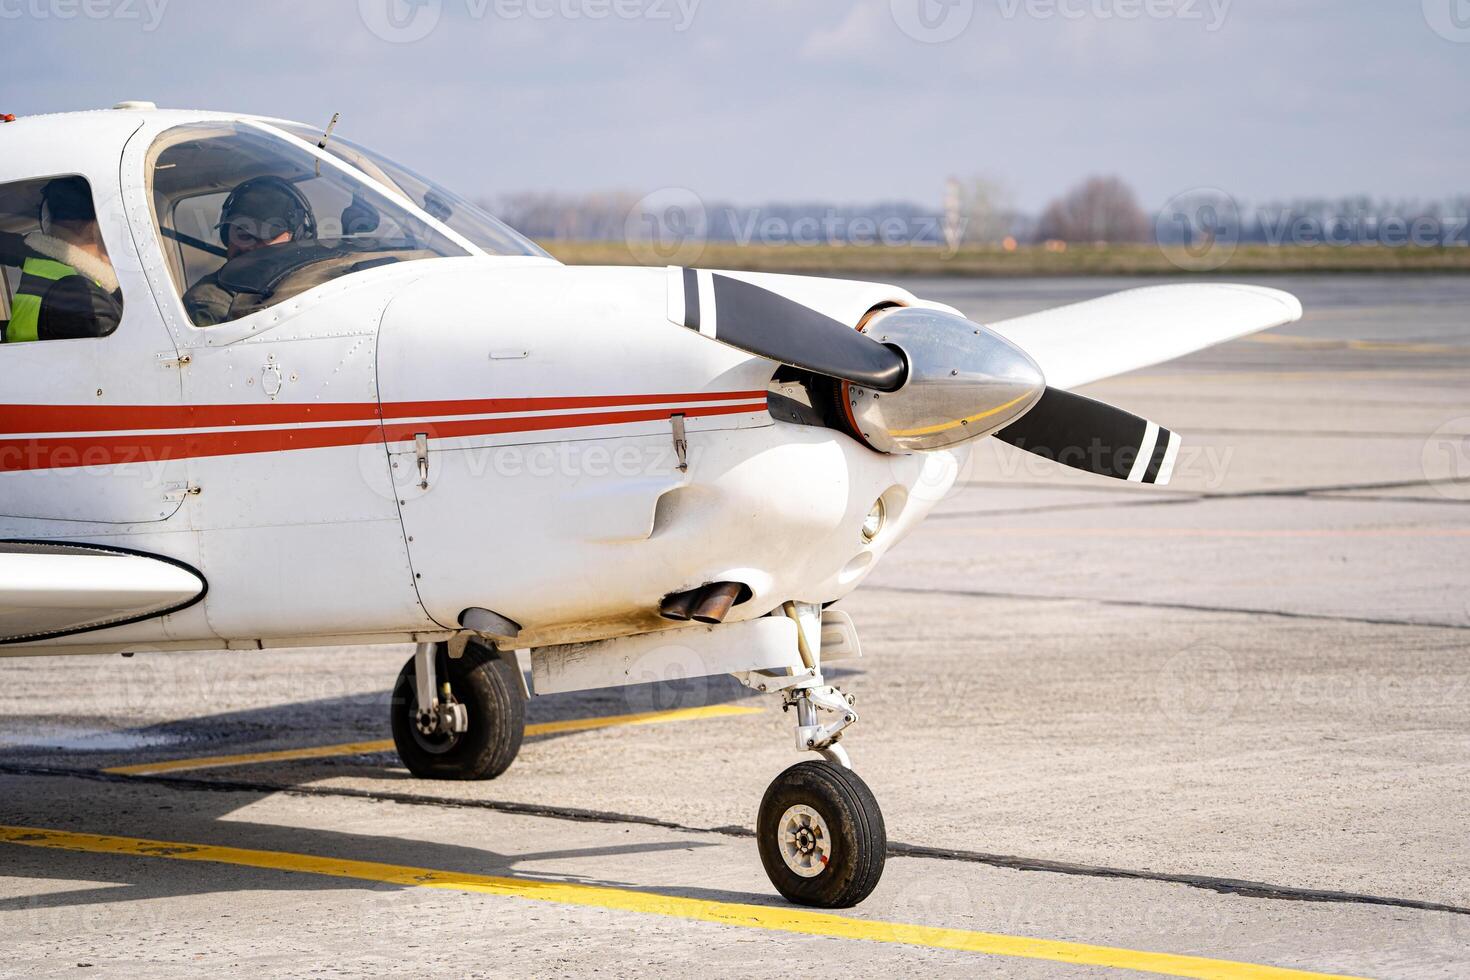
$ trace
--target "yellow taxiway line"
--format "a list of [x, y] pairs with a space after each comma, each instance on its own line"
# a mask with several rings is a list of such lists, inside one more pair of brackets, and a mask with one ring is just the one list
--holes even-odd
[[[377, 740], [244, 754], [211, 756], [119, 766], [101, 770], [109, 774], [144, 775], [265, 763], [368, 754], [393, 751], [392, 740]], [[759, 708], [730, 705], [712, 705], [692, 708], [536, 723], [525, 726], [525, 736], [533, 736], [585, 731], [622, 726], [658, 724], [760, 713]]]
[[[212, 863], [417, 887], [442, 889], [670, 917], [722, 925], [835, 938], [883, 942], [975, 953], [1123, 969], [1204, 980], [1321, 980], [1332, 975], [1208, 958], [973, 931], [859, 919], [791, 907], [774, 907], [688, 898], [617, 888], [554, 881], [500, 877], [295, 853], [58, 831], [39, 828], [0, 825], [0, 842], [66, 851]], [[1331, 980], [1354, 980], [1338, 976]]]

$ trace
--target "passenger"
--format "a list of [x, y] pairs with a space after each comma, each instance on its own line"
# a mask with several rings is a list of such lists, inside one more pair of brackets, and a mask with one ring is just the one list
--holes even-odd
[[115, 330], [121, 318], [122, 308], [117, 279], [101, 239], [89, 186], [82, 177], [62, 177], [49, 181], [43, 189], [39, 218], [40, 230], [24, 236], [0, 233], [0, 264], [20, 267], [22, 275], [3, 334], [4, 343], [105, 336]]
[[[287, 180], [276, 176], [267, 175], [250, 179], [235, 187], [222, 206], [217, 227], [229, 261], [257, 250], [316, 238], [316, 222], [310, 204], [303, 193]], [[231, 319], [230, 312], [235, 294], [220, 284], [217, 271], [203, 277], [189, 288], [183, 297], [186, 309], [193, 323], [198, 326], [214, 325]]]

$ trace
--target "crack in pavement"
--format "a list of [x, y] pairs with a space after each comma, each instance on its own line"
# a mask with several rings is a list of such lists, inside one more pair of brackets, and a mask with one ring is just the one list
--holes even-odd
[[876, 583], [865, 583], [860, 590], [917, 595], [941, 595], [953, 597], [1061, 602], [1083, 602], [1109, 606], [1262, 616], [1317, 621], [1355, 623], [1372, 625], [1470, 631], [1470, 624], [1441, 623], [1371, 617], [1361, 617], [1241, 607], [1217, 606], [1177, 602], [1120, 599], [1102, 597], [1051, 595], [975, 590], [889, 586]]
[[[261, 782], [169, 776], [130, 776], [63, 767], [0, 763], [0, 774], [79, 779], [111, 783], [145, 783], [184, 791], [270, 793], [322, 798], [346, 798], [420, 806], [483, 810], [580, 822], [629, 823], [685, 833], [713, 834], [739, 838], [754, 838], [754, 831], [738, 826], [699, 827], [634, 814], [492, 800], [473, 800], [337, 787], [309, 787]], [[1422, 900], [1285, 885], [1204, 875], [1139, 870], [904, 843], [889, 840], [887, 855], [977, 864], [1008, 870], [1047, 873], [1083, 877], [1175, 884], [1238, 897], [1316, 903], [1373, 905], [1470, 916], [1470, 908]]]
[[1011, 516], [1063, 512], [1196, 503], [1207, 498], [1202, 495], [1180, 496], [1170, 498], [1153, 498], [1136, 500], [1081, 502], [981, 511], [934, 512], [928, 515], [926, 520], [931, 521], [964, 518], [1003, 518]]
[[1312, 429], [1295, 429], [1285, 430], [1243, 427], [1203, 427], [1186, 429], [1189, 436], [1215, 435], [1248, 435], [1281, 438], [1337, 438], [1360, 439], [1410, 439], [1425, 440], [1433, 435], [1433, 431], [1360, 430]]
[[[1448, 497], [1428, 498], [1328, 496], [1361, 491], [1404, 490], [1434, 488], [1443, 484], [1466, 487], [1470, 494], [1470, 482], [1458, 480], [1438, 482], [1415, 480], [1227, 492], [1179, 491], [1170, 496], [1162, 495], [1136, 499], [1123, 499], [1038, 505], [1030, 507], [990, 510], [937, 512], [929, 514], [926, 520], [946, 520], [960, 518], [1001, 518], [1013, 515], [1170, 505], [1262, 498], [1293, 498], [1339, 502], [1368, 501], [1385, 501], [1412, 505], [1427, 504], [1468, 505], [1470, 501]], [[973, 483], [957, 485], [964, 488], [1074, 490], [1119, 493], [1124, 491], [1116, 487], [1081, 487], [1056, 484], [1011, 483]]]

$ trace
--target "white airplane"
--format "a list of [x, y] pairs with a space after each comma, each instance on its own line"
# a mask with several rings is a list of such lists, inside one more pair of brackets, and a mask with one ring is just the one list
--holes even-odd
[[843, 908], [867, 897], [884, 869], [883, 816], [838, 741], [858, 713], [823, 674], [829, 662], [861, 654], [850, 618], [828, 606], [853, 591], [950, 489], [977, 440], [990, 437], [1108, 478], [1165, 484], [1180, 446], [1177, 433], [1067, 390], [1299, 318], [1298, 300], [1275, 289], [1223, 284], [1154, 286], [984, 326], [894, 285], [688, 268], [569, 268], [459, 196], [332, 132], [282, 120], [123, 103], [114, 109], [0, 121], [0, 316], [6, 336], [0, 358], [0, 656], [416, 643], [393, 692], [391, 726], [401, 761], [419, 778], [492, 779], [512, 763], [522, 739], [526, 659], [537, 695], [725, 672], [795, 708], [796, 748], [818, 754], [778, 775], [760, 803], [756, 837], [773, 886], [793, 903]]

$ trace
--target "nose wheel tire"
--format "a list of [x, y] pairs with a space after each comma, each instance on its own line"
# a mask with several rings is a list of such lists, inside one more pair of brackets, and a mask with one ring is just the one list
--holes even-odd
[[451, 699], [463, 706], [468, 723], [463, 732], [439, 732], [419, 717], [414, 660], [410, 658], [398, 676], [391, 698], [391, 728], [398, 757], [415, 777], [451, 780], [491, 780], [506, 771], [517, 756], [523, 738], [525, 703], [514, 660], [472, 640], [458, 659], [449, 658], [445, 642], [438, 645], [436, 666], [439, 681], [449, 683]]
[[846, 908], [861, 902], [875, 889], [885, 865], [886, 831], [879, 806], [867, 785], [852, 771], [825, 761], [810, 760], [789, 767], [772, 782], [761, 801], [756, 830], [760, 854], [766, 873], [779, 893], [793, 903], [822, 908]]

